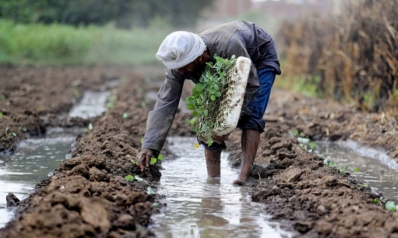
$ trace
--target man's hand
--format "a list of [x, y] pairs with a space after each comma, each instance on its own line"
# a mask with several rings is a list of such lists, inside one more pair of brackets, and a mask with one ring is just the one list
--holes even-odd
[[142, 171], [146, 168], [144, 167], [149, 167], [150, 159], [155, 155], [154, 150], [143, 148], [145, 149], [141, 149], [136, 158], [137, 164], [141, 170]]
[[230, 133], [227, 134], [222, 136], [214, 136], [212, 137], [213, 141], [219, 144], [221, 144], [223, 142], [229, 137]]

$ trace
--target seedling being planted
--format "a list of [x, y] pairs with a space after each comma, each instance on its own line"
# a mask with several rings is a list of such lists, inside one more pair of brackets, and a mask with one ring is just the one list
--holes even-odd
[[153, 157], [151, 158], [150, 163], [152, 165], [156, 164], [157, 162], [163, 160], [163, 155], [160, 154], [157, 158]]

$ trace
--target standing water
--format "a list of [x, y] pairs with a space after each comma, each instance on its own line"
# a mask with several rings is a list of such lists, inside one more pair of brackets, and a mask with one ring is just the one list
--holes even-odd
[[66, 135], [53, 138], [29, 139], [22, 142], [19, 146], [18, 152], [11, 156], [0, 158], [0, 228], [4, 226], [13, 216], [13, 211], [6, 208], [6, 197], [9, 192], [13, 193], [20, 199], [26, 197], [33, 189], [35, 184], [51, 175], [53, 170], [58, 167], [60, 163], [64, 160], [76, 136], [70, 136]]
[[71, 117], [78, 117], [85, 118], [85, 119], [97, 116], [106, 111], [106, 102], [108, 98], [110, 95], [110, 91], [88, 91], [86, 92], [85, 92], [80, 102], [73, 107], [69, 113], [70, 118]]
[[[12, 219], [14, 213], [12, 209], [6, 209], [6, 197], [8, 193], [14, 193], [20, 200], [24, 198], [33, 191], [35, 184], [52, 175], [53, 171], [57, 168], [62, 161], [68, 157], [68, 153], [77, 135], [83, 131], [82, 128], [76, 128], [68, 133], [64, 133], [65, 130], [61, 128], [54, 128], [48, 132], [47, 138], [38, 138], [25, 140], [19, 144], [17, 152], [13, 155], [0, 157], [0, 228], [4, 227], [7, 222]], [[105, 102], [110, 95], [110, 91], [86, 91], [80, 102], [73, 107], [69, 113], [69, 117], [75, 117], [88, 118], [98, 116], [106, 110]], [[105, 86], [112, 87], [113, 83]]]
[[167, 205], [161, 214], [153, 216], [154, 223], [153, 230], [158, 237], [241, 237], [292, 237], [293, 234], [283, 231], [278, 223], [268, 221], [270, 217], [264, 214], [264, 205], [252, 202], [248, 193], [249, 186], [238, 187], [231, 185], [238, 175], [238, 170], [231, 168], [227, 163], [227, 154], [223, 153], [221, 161], [221, 178], [207, 178], [207, 174], [203, 148], [195, 149], [193, 144], [197, 143], [195, 138], [176, 137], [167, 139], [170, 143], [170, 150], [180, 157], [174, 160], [162, 160], [162, 177], [158, 186], [158, 193], [167, 195], [164, 201]]
[[398, 174], [397, 176], [398, 166], [395, 160], [389, 159], [386, 153], [370, 148], [362, 147], [352, 141], [347, 142], [317, 142], [317, 152], [323, 157], [332, 162], [335, 167], [339, 170], [343, 169], [343, 170], [348, 172], [353, 176], [364, 183], [363, 185], [370, 186], [373, 191], [381, 191], [386, 199], [398, 199]]

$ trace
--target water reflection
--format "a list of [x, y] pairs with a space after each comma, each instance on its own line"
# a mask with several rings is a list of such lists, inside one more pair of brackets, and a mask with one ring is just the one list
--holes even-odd
[[[343, 166], [348, 166], [348, 171], [351, 175], [369, 185], [373, 189], [382, 192], [385, 198], [398, 198], [398, 176], [396, 168], [396, 162], [388, 159], [387, 155], [373, 149], [358, 146], [358, 145], [351, 141], [347, 143], [341, 142], [317, 142], [317, 150], [319, 154], [331, 161], [336, 162], [336, 167], [340, 168]], [[356, 167], [360, 172], [353, 172]]]
[[86, 91], [83, 96], [80, 102], [73, 107], [69, 113], [69, 117], [74, 117], [89, 118], [101, 115], [101, 113], [105, 112], [107, 108], [106, 107], [106, 102], [108, 98], [110, 95], [110, 91]]
[[66, 155], [70, 149], [72, 144], [75, 139], [75, 136], [61, 136], [63, 137], [53, 138], [29, 139], [21, 143], [17, 152], [13, 156], [0, 157], [0, 186], [0, 227], [2, 227], [13, 217], [13, 211], [6, 209], [6, 197], [8, 193], [12, 192], [21, 200], [34, 189], [35, 184], [48, 177], [52, 172], [64, 160]]
[[291, 237], [292, 234], [283, 231], [278, 223], [269, 222], [267, 217], [263, 212], [263, 205], [251, 202], [250, 196], [248, 195], [249, 187], [235, 187], [231, 184], [238, 174], [237, 170], [231, 169], [227, 162], [227, 154], [222, 154], [221, 178], [207, 178], [206, 167], [204, 157], [203, 148], [194, 149], [195, 138], [177, 138], [168, 139], [172, 143], [171, 150], [181, 157], [175, 160], [163, 162], [162, 178], [159, 185], [159, 193], [167, 196], [164, 202], [168, 204], [162, 213], [153, 217], [155, 224], [153, 228], [158, 237], [268, 237]]

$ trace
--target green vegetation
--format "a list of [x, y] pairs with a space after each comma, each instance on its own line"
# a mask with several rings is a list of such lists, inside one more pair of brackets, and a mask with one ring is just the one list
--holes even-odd
[[128, 119], [129, 118], [129, 114], [127, 113], [123, 113], [123, 117], [122, 115], [123, 119]]
[[376, 198], [372, 200], [372, 204], [373, 203], [377, 205], [382, 206], [382, 202], [380, 201], [381, 200]]
[[[392, 211], [397, 211], [398, 209], [398, 204], [394, 204], [396, 203], [393, 201], [388, 201], [386, 202], [385, 202], [384, 206], [387, 210]], [[383, 203], [380, 201], [381, 200], [376, 198], [372, 200], [372, 204], [373, 203], [379, 206], [383, 206]]]
[[396, 211], [398, 210], [398, 206], [397, 204], [396, 206], [394, 201], [387, 201], [385, 204], [385, 208], [388, 210], [392, 211]]
[[147, 184], [148, 185], [146, 193], [149, 195], [155, 194], [155, 193], [147, 181], [140, 177], [141, 176], [135, 175], [136, 176], [132, 175], [128, 175], [124, 177], [126, 178], [125, 179], [130, 182], [136, 181], [139, 182], [143, 182]]
[[347, 165], [338, 165], [334, 162], [327, 159], [325, 159], [324, 162], [325, 165], [329, 167], [334, 168], [340, 173], [342, 174], [346, 174], [349, 171], [351, 171], [355, 173], [359, 173], [361, 171], [357, 168], [353, 168]]
[[143, 29], [139, 28], [130, 30], [121, 30], [109, 25], [102, 27], [91, 26], [74, 28], [76, 27], [57, 24], [48, 25], [38, 24], [18, 24], [11, 21], [0, 19], [0, 63], [30, 64], [41, 65], [76, 64], [112, 64], [135, 65], [159, 63], [154, 56], [160, 44], [166, 35], [170, 33], [171, 29], [163, 25], [153, 26], [147, 29]]
[[[275, 87], [290, 90], [297, 92], [299, 92], [307, 96], [315, 98], [316, 97], [321, 97], [323, 96], [322, 92], [318, 90], [318, 84], [320, 80], [321, 79], [317, 76], [307, 78], [299, 76], [291, 77], [288, 75], [283, 74], [280, 76], [278, 76], [278, 80], [275, 81]], [[283, 62], [282, 64], [282, 70], [283, 68]]]
[[214, 126], [214, 117], [219, 105], [221, 99], [222, 91], [227, 83], [226, 75], [228, 70], [232, 67], [236, 57], [232, 55], [231, 59], [224, 59], [216, 55], [215, 54], [216, 63], [207, 63], [205, 70], [202, 74], [198, 83], [197, 83], [192, 91], [192, 95], [186, 98], [187, 105], [188, 109], [193, 111], [193, 118], [187, 121], [188, 124], [192, 125], [193, 130], [197, 135], [200, 140], [206, 140], [210, 146], [213, 142], [212, 136], [213, 136], [212, 130]]
[[162, 161], [163, 159], [163, 155], [162, 154], [158, 154], [160, 155], [156, 158], [157, 157], [152, 157], [150, 161], [150, 164], [153, 165], [157, 163], [158, 161]]
[[299, 146], [304, 149], [310, 153], [312, 153], [317, 147], [316, 143], [313, 141], [311, 141], [309, 137], [302, 132], [297, 131], [299, 130], [294, 130], [293, 132], [293, 136], [297, 137], [297, 141], [299, 142]]
[[166, 23], [175, 26], [193, 26], [204, 8], [211, 6], [213, 0], [203, 0], [199, 1], [193, 0], [170, 0], [166, 1], [158, 0], [84, 0], [2, 0], [0, 3], [0, 17], [22, 23], [43, 23], [47, 24], [56, 23], [67, 24], [77, 26], [94, 24], [97, 25], [103, 25], [114, 21], [118, 27], [127, 28], [134, 26], [147, 27], [153, 19], [159, 17], [163, 18]]

